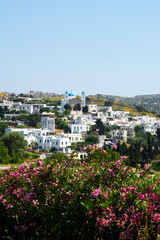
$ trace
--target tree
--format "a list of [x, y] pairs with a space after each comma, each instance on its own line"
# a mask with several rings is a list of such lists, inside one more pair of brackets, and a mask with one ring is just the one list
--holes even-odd
[[70, 110], [68, 109], [64, 111], [63, 112], [64, 116], [68, 116], [70, 114]]
[[39, 115], [35, 114], [32, 114], [28, 116], [28, 121], [27, 122], [28, 126], [33, 127], [37, 127], [37, 126], [40, 122], [41, 121], [41, 117]]
[[148, 161], [148, 157], [149, 159], [148, 154], [148, 150], [147, 146], [144, 146], [144, 147], [141, 153], [142, 157], [143, 160]]
[[98, 133], [101, 135], [104, 135], [105, 133], [105, 127], [102, 121], [100, 120], [102, 119], [97, 119], [96, 122], [96, 129], [98, 129]]
[[136, 108], [138, 112], [148, 112], [148, 111], [143, 105], [139, 105], [134, 108]]
[[99, 137], [95, 135], [91, 134], [92, 135], [88, 135], [85, 139], [86, 144], [87, 143], [91, 143], [94, 144], [99, 143]]
[[62, 119], [56, 119], [55, 122], [56, 124], [58, 129], [63, 129], [65, 133], [70, 133], [71, 131], [71, 130], [68, 126], [66, 122], [61, 120]]
[[63, 127], [64, 133], [71, 133], [71, 131], [70, 127], [69, 127], [66, 125]]
[[152, 159], [153, 157], [153, 152], [152, 139], [152, 135], [149, 133], [147, 133], [147, 137], [148, 151], [148, 157]]
[[81, 106], [78, 102], [74, 107], [73, 110], [76, 111], [80, 111], [81, 110]]
[[58, 159], [59, 162], [63, 160], [67, 160], [68, 159], [66, 155], [67, 154], [62, 153], [54, 152], [53, 153], [50, 158], [51, 159]]
[[69, 104], [65, 104], [64, 107], [66, 111], [67, 109], [70, 110], [72, 109], [70, 105]]
[[23, 114], [19, 116], [18, 119], [19, 120], [25, 123], [26, 124], [28, 120], [28, 116]]
[[5, 133], [5, 129], [8, 128], [8, 125], [4, 123], [0, 123], [0, 136], [4, 135]]
[[156, 133], [160, 143], [160, 128], [157, 128], [157, 129]]
[[88, 106], [86, 106], [88, 105], [84, 106], [82, 110], [84, 114], [85, 113], [88, 113]]
[[56, 107], [50, 111], [54, 113], [56, 117], [59, 117], [60, 114], [57, 107]]
[[104, 105], [107, 106], [112, 106], [114, 103], [114, 101], [110, 100], [108, 100], [104, 102]]
[[138, 125], [136, 127], [135, 125], [134, 131], [135, 129], [136, 137], [141, 137], [142, 133], [142, 127]]
[[16, 156], [17, 156], [22, 159], [24, 155], [27, 144], [27, 143], [24, 138], [20, 133], [16, 132], [12, 132], [8, 134], [6, 134], [2, 137], [2, 141], [6, 148], [7, 146], [8, 150], [8, 153], [11, 157]]
[[6, 148], [4, 144], [1, 140], [0, 142], [0, 163], [5, 163], [5, 164], [10, 162], [11, 161], [11, 157], [9, 156], [7, 146]]
[[65, 111], [63, 111], [64, 116], [65, 115], [69, 115], [71, 111], [72, 107], [68, 104], [66, 104], [64, 105]]
[[46, 107], [44, 107], [40, 109], [40, 113], [46, 112], [50, 112], [50, 108]]

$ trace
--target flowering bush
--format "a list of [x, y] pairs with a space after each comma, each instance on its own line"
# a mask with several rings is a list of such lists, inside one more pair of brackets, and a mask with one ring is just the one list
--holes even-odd
[[89, 239], [141, 239], [156, 240], [159, 234], [160, 228], [160, 195], [159, 178], [152, 174], [151, 166], [147, 163], [142, 170], [138, 164], [136, 172], [126, 165], [127, 158], [124, 156], [120, 157], [116, 151], [99, 149], [94, 146], [90, 146], [85, 149], [86, 153], [86, 159], [79, 161], [75, 154], [70, 157], [65, 156], [59, 160], [55, 159], [48, 159], [43, 162], [39, 161], [34, 165], [29, 165], [25, 163], [17, 168], [10, 168], [0, 173], [0, 218], [1, 222], [0, 229], [0, 236], [7, 236], [13, 239], [80, 239], [84, 240]]

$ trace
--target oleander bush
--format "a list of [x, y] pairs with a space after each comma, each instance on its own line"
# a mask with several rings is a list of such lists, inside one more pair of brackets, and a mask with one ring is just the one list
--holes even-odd
[[65, 156], [58, 160], [53, 158], [43, 161], [39, 161], [34, 165], [29, 165], [25, 163], [17, 168], [10, 168], [0, 173], [0, 239], [31, 240], [37, 239], [62, 240], [74, 239], [89, 240], [135, 239], [147, 240], [158, 239], [160, 228], [160, 190], [159, 183], [160, 179], [153, 173], [149, 164], [145, 164], [144, 169], [137, 165], [137, 169], [133, 173], [132, 168], [126, 165], [128, 159], [124, 156], [120, 157], [118, 153], [114, 150], [106, 150], [99, 149], [94, 146], [85, 147], [86, 155], [85, 160], [79, 160], [74, 154], [70, 157]]

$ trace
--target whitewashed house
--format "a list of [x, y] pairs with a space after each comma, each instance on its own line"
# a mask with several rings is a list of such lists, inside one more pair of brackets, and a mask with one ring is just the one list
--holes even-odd
[[50, 133], [54, 133], [55, 131], [55, 120], [54, 115], [55, 117], [54, 113], [48, 113], [44, 112], [40, 115], [42, 116], [41, 121], [41, 126], [43, 130], [49, 130]]
[[46, 104], [26, 104], [18, 103], [14, 103], [13, 107], [12, 108], [12, 109], [16, 109], [16, 111], [21, 111], [23, 110], [31, 114], [38, 114], [40, 112], [41, 108], [46, 107]]
[[92, 114], [96, 114], [97, 112], [97, 105], [95, 104], [91, 104], [87, 105], [88, 107], [88, 112]]
[[65, 137], [47, 136], [42, 136], [38, 138], [38, 147], [39, 149], [43, 149], [47, 150], [48, 149], [55, 148], [56, 151], [61, 152], [67, 153], [68, 151], [67, 147], [71, 145], [71, 140], [70, 142], [69, 138]]
[[85, 133], [90, 130], [90, 125], [84, 124], [78, 123], [80, 124], [68, 124], [68, 128], [69, 126], [71, 130], [71, 133], [76, 134], [81, 134]]

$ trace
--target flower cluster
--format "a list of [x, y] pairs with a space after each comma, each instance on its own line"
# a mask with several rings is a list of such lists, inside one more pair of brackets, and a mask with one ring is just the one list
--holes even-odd
[[84, 160], [79, 160], [75, 155], [61, 159], [55, 159], [51, 158], [44, 161], [39, 161], [33, 165], [29, 165], [25, 163], [17, 168], [10, 168], [0, 173], [0, 208], [1, 212], [0, 219], [3, 223], [0, 228], [0, 234], [5, 236], [6, 232], [14, 239], [21, 239], [28, 236], [33, 239], [77, 239], [107, 239], [114, 239], [145, 239], [145, 235], [150, 239], [156, 239], [159, 233], [160, 225], [160, 195], [159, 178], [155, 175], [150, 175], [151, 171], [151, 166], [147, 163], [142, 171], [137, 165], [137, 171], [133, 172], [131, 168], [126, 165], [127, 160], [126, 156], [120, 157], [114, 149], [106, 151], [91, 145], [84, 149], [86, 153]]

